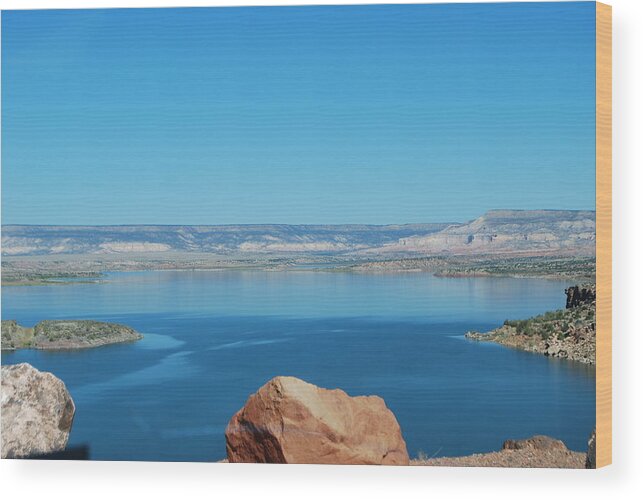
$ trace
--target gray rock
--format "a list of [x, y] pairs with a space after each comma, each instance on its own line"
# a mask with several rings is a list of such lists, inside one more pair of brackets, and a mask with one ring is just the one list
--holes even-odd
[[596, 469], [596, 429], [594, 429], [589, 439], [588, 444], [588, 448], [586, 460], [586, 468], [591, 469]]
[[538, 435], [527, 439], [521, 440], [508, 440], [503, 443], [502, 450], [519, 450], [523, 449], [546, 450], [560, 450], [564, 451], [568, 449], [563, 442], [547, 436]]
[[52, 374], [40, 371], [25, 362], [21, 364], [2, 366], [1, 371], [1, 458], [21, 458], [46, 453], [64, 450], [67, 444], [75, 411], [75, 405], [63, 382]]

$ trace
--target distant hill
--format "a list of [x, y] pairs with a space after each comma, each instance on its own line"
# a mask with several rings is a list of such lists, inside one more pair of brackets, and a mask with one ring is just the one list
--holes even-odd
[[532, 211], [512, 210], [491, 210], [480, 217], [466, 224], [455, 224], [435, 233], [401, 238], [397, 243], [367, 251], [377, 253], [418, 253], [430, 255], [451, 254], [466, 255], [483, 254], [568, 255], [587, 256], [595, 254], [596, 224], [594, 211], [571, 211], [537, 210]]
[[381, 255], [411, 254], [434, 255], [452, 254], [463, 255], [487, 254], [562, 255], [595, 255], [595, 211], [545, 211], [493, 210], [470, 222], [461, 224], [435, 223], [431, 224], [377, 225], [232, 225], [210, 226], [30, 226], [8, 225], [2, 227], [2, 252], [3, 256], [74, 254], [138, 254], [165, 252], [196, 252], [221, 254], [244, 253], [297, 253]]
[[145, 225], [119, 226], [34, 226], [6, 225], [2, 227], [2, 254], [6, 256], [21, 255], [137, 253], [166, 252], [199, 252], [223, 254], [243, 252], [255, 253], [342, 253], [377, 247], [396, 242], [403, 238], [420, 235], [424, 236], [443, 229], [450, 224], [440, 223], [436, 224], [374, 225], [231, 225], [209, 226], [163, 226]]

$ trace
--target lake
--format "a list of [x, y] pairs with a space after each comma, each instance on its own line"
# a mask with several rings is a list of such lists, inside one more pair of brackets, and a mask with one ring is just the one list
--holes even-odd
[[595, 367], [463, 339], [469, 329], [485, 331], [500, 325], [506, 319], [520, 319], [564, 306], [566, 281], [502, 278], [439, 278], [423, 273], [393, 274], [361, 274], [302, 271], [276, 272], [244, 271], [161, 271], [151, 272], [109, 273], [106, 283], [2, 287], [2, 317], [29, 327], [43, 319], [91, 319], [124, 323], [146, 335], [142, 341], [85, 350], [53, 352], [29, 350], [2, 353], [2, 364], [27, 362], [41, 370], [50, 371], [65, 382], [77, 406], [69, 445], [88, 444], [92, 460], [216, 461], [225, 458], [224, 429], [232, 415], [242, 407], [248, 396], [275, 375], [293, 375], [322, 387], [343, 389], [350, 395], [374, 394], [382, 397], [398, 418], [410, 455], [451, 456], [498, 450], [504, 440], [544, 434], [563, 440], [570, 449], [585, 451], [588, 437], [595, 424]]

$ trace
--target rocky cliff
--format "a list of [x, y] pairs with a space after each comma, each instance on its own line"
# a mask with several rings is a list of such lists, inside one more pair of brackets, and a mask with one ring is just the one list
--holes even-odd
[[596, 288], [594, 284], [589, 284], [591, 285], [574, 286], [567, 289], [565, 291], [567, 297], [566, 304], [566, 309], [570, 309], [584, 305], [593, 306], [595, 307], [596, 297]]

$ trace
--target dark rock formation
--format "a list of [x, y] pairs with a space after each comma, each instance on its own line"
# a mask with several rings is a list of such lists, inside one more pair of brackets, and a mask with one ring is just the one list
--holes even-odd
[[2, 378], [1, 421], [2, 428], [1, 439], [1, 458], [20, 458], [60, 451], [65, 449], [71, 428], [75, 411], [74, 403], [63, 382], [50, 373], [39, 371], [26, 363], [1, 367]]
[[374, 396], [349, 397], [344, 391], [323, 389], [293, 377], [277, 377], [271, 380], [250, 397], [243, 408], [233, 416], [225, 432], [227, 453], [229, 462], [287, 463], [408, 465], [409, 457], [397, 420], [381, 398]]
[[596, 290], [594, 285], [588, 285], [586, 286], [574, 286], [564, 290], [567, 296], [566, 305], [566, 309], [574, 308], [584, 304], [589, 305], [595, 304], [596, 298]]

